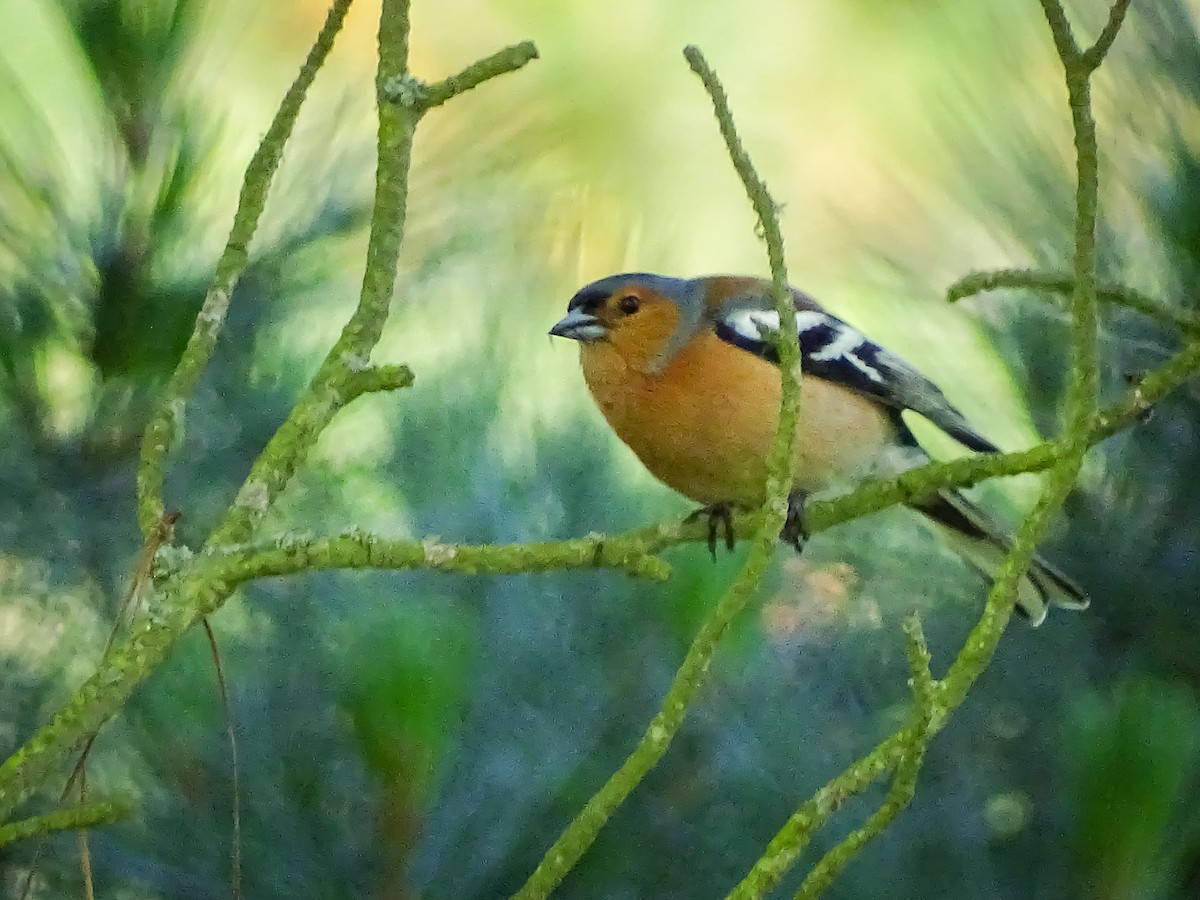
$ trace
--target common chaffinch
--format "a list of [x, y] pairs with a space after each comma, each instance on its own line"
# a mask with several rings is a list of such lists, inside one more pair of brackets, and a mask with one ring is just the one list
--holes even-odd
[[[758, 507], [765, 500], [766, 460], [776, 431], [781, 398], [781, 378], [772, 334], [781, 327], [769, 280], [748, 277], [716, 276], [687, 279], [631, 272], [603, 278], [579, 290], [550, 334], [579, 341], [582, 372], [592, 395], [611, 427], [660, 481], [701, 504], [710, 518], [710, 548], [718, 519], [723, 519], [730, 544], [729, 509]], [[864, 472], [894, 451], [917, 460], [927, 460], [901, 416], [906, 409], [918, 413], [971, 450], [996, 453], [997, 447], [977, 432], [934, 384], [910, 364], [823, 309], [813, 298], [792, 288], [802, 365], [801, 412], [792, 453], [792, 489], [784, 537], [800, 549], [803, 538], [803, 497]], [[945, 490], [909, 503], [946, 531], [956, 551], [990, 575], [1011, 544], [1011, 537], [960, 492]], [[1036, 556], [1018, 590], [1017, 607], [1036, 625], [1043, 620], [1050, 604], [1082, 610], [1089, 603], [1079, 586], [1043, 559]]]

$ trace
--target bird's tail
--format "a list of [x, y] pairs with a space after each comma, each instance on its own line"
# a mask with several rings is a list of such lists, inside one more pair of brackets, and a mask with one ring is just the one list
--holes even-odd
[[[1001, 529], [977, 506], [957, 491], [943, 490], [930, 499], [915, 501], [911, 505], [924, 514], [943, 531], [956, 551], [986, 575], [993, 576], [1012, 544], [1012, 537]], [[1051, 605], [1079, 611], [1088, 607], [1089, 599], [1073, 580], [1036, 554], [1018, 588], [1016, 607], [1035, 626], [1042, 623]]]

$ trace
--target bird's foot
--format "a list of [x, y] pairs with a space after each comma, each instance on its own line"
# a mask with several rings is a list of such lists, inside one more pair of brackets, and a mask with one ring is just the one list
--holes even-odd
[[788, 508], [785, 522], [780, 534], [781, 539], [793, 546], [797, 553], [801, 553], [809, 536], [809, 533], [804, 521], [804, 509], [807, 496], [805, 492], [797, 490], [788, 495]]
[[724, 542], [727, 550], [732, 551], [735, 546], [735, 535], [733, 525], [733, 504], [729, 502], [719, 502], [697, 509], [684, 520], [685, 524], [689, 524], [703, 518], [707, 518], [708, 528], [708, 534], [707, 543], [714, 562], [716, 561], [716, 547], [718, 532], [723, 529], [724, 533]]

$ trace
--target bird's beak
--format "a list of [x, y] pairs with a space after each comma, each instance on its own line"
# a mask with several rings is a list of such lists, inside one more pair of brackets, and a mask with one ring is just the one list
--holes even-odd
[[595, 342], [607, 336], [607, 330], [595, 316], [585, 313], [578, 309], [572, 309], [548, 331], [550, 335], [574, 339], [586, 344]]

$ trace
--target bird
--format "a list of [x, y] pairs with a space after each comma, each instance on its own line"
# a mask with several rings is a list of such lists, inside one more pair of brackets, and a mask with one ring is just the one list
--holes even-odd
[[[688, 518], [709, 517], [709, 548], [715, 552], [717, 524], [724, 523], [726, 543], [733, 548], [732, 510], [757, 508], [764, 502], [768, 454], [777, 428], [783, 384], [775, 340], [781, 326], [770, 279], [722, 274], [689, 279], [634, 271], [602, 278], [577, 290], [550, 335], [578, 341], [582, 372], [589, 391], [610, 427], [659, 481], [703, 506]], [[977, 431], [936, 385], [905, 360], [834, 315], [807, 294], [791, 287], [802, 370], [800, 415], [792, 451], [788, 515], [781, 537], [800, 551], [804, 545], [803, 502], [808, 495], [864, 475], [896, 455], [914, 462], [928, 461], [902, 416], [907, 410], [920, 415], [968, 449], [983, 453], [999, 452], [997, 446]], [[907, 503], [931, 520], [965, 559], [990, 577], [1012, 544], [1012, 536], [959, 490], [943, 489]], [[1077, 583], [1037, 554], [1018, 586], [1016, 607], [1032, 624], [1041, 624], [1051, 606], [1084, 610], [1090, 601]]]

